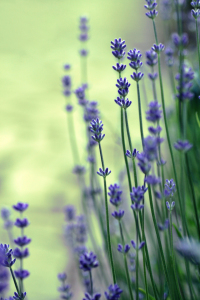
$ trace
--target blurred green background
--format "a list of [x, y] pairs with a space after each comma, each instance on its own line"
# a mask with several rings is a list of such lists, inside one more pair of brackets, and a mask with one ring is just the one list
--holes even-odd
[[[106, 136], [103, 146], [106, 164], [111, 170], [116, 169], [109, 178], [108, 184], [113, 183], [116, 179], [121, 166], [117, 161], [122, 152], [112, 131], [119, 133], [119, 108], [113, 103], [116, 95], [116, 73], [111, 69], [115, 61], [111, 54], [110, 41], [116, 38], [121, 37], [126, 40], [127, 50], [135, 47], [144, 51], [150, 48], [154, 41], [151, 23], [145, 16], [144, 1], [138, 0], [94, 0], [55, 0], [0, 0], [0, 87], [1, 107], [0, 130], [0, 178], [1, 182], [0, 195], [0, 208], [5, 206], [9, 207], [19, 201], [27, 202], [31, 205], [26, 214], [32, 224], [27, 228], [26, 234], [33, 239], [29, 247], [31, 255], [25, 262], [25, 267], [30, 271], [31, 275], [25, 282], [29, 300], [38, 299], [58, 299], [57, 285], [57, 273], [65, 270], [68, 264], [68, 278], [73, 287], [77, 286], [77, 272], [74, 263], [70, 260], [68, 252], [63, 241], [63, 223], [64, 219], [63, 206], [69, 203], [76, 205], [79, 214], [80, 193], [77, 187], [76, 177], [72, 173], [73, 166], [66, 121], [66, 114], [64, 108], [65, 100], [62, 94], [61, 78], [64, 74], [63, 63], [70, 63], [72, 67], [71, 73], [74, 89], [80, 85], [80, 59], [79, 55], [80, 43], [78, 39], [79, 16], [85, 15], [89, 16], [90, 32], [88, 66], [88, 75], [90, 90], [90, 100], [97, 100], [102, 114]], [[130, 109], [130, 123], [135, 147], [140, 144], [138, 110], [135, 85], [133, 81], [130, 91], [130, 99], [133, 103]], [[76, 130], [79, 142], [79, 149], [84, 158], [85, 144], [84, 138], [85, 128], [81, 114], [81, 110], [76, 106], [75, 110]], [[8, 238], [1, 221], [0, 236], [0, 242], [9, 243]], [[74, 291], [74, 299], [82, 297], [77, 287]], [[128, 66], [125, 75], [130, 79], [131, 70]], [[147, 93], [150, 86], [146, 75], [145, 83]], [[14, 232], [16, 238], [19, 232], [16, 228]], [[13, 293], [13, 282], [9, 293]], [[13, 213], [12, 218], [16, 218], [17, 214]], [[72, 101], [77, 103], [74, 95]], [[148, 99], [152, 101], [152, 93]], [[162, 33], [160, 28], [160, 38]]]

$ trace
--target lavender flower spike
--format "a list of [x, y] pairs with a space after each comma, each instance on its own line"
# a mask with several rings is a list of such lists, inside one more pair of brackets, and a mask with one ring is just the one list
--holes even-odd
[[104, 177], [104, 178], [110, 174], [111, 172], [107, 167], [104, 172], [101, 167], [100, 169], [99, 167], [99, 171], [97, 173], [98, 175]]
[[115, 210], [112, 214], [113, 217], [119, 221], [121, 220], [124, 215], [124, 210], [120, 210], [120, 208], [118, 212], [116, 211]]
[[121, 204], [122, 200], [121, 198], [122, 190], [121, 190], [119, 185], [115, 183], [114, 185], [110, 185], [108, 189], [109, 189], [108, 195], [110, 196], [110, 203], [117, 207], [118, 206]]
[[93, 140], [99, 143], [100, 143], [100, 142], [105, 136], [106, 135], [101, 133], [103, 130], [103, 125], [102, 121], [97, 118], [96, 120], [92, 120], [91, 125], [89, 128], [89, 129], [93, 134], [94, 132], [94, 136], [92, 136]]
[[96, 255], [92, 252], [86, 252], [80, 256], [80, 260], [79, 261], [80, 265], [80, 269], [82, 269], [84, 271], [89, 271], [93, 268], [99, 267], [98, 266], [99, 264], [96, 258]]
[[179, 140], [175, 143], [174, 144], [174, 148], [179, 151], [184, 152], [186, 152], [190, 150], [193, 146], [193, 145], [189, 143], [190, 142], [186, 140], [182, 141], [184, 140]]
[[125, 254], [127, 254], [129, 252], [130, 248], [130, 247], [127, 243], [124, 247], [120, 244], [118, 244], [118, 246], [117, 250], [122, 253]]
[[176, 190], [176, 184], [175, 184], [173, 179], [168, 180], [167, 178], [166, 180], [164, 192], [165, 197], [173, 197]]
[[125, 41], [121, 41], [123, 40], [120, 38], [118, 39], [113, 40], [115, 41], [111, 41], [111, 48], [113, 49], [112, 53], [116, 58], [120, 59], [124, 57], [125, 56], [125, 52], [124, 50], [126, 47]]
[[12, 257], [12, 253], [13, 255], [12, 249], [9, 249], [9, 245], [5, 244], [0, 244], [0, 264], [5, 267], [11, 268], [14, 263], [15, 263], [16, 259], [13, 259]]
[[89, 293], [85, 293], [85, 298], [82, 299], [85, 300], [99, 300], [101, 298], [101, 294], [97, 293], [91, 296]]
[[29, 204], [20, 202], [18, 202], [17, 205], [13, 205], [13, 207], [16, 211], [23, 212], [28, 208]]
[[119, 299], [122, 292], [123, 292], [117, 284], [113, 284], [115, 285], [110, 285], [108, 288], [108, 293], [106, 290], [105, 295], [105, 296], [107, 300], [117, 300]]

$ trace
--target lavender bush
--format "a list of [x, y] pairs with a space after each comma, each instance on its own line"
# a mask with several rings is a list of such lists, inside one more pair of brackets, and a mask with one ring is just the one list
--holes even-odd
[[[168, 299], [175, 300], [200, 299], [200, 236], [199, 203], [200, 195], [198, 187], [199, 171], [196, 165], [200, 163], [199, 154], [199, 126], [200, 60], [198, 21], [200, 14], [200, 1], [187, 2], [175, 0], [161, 0], [158, 6], [157, 0], [146, 0], [145, 9], [149, 24], [153, 28], [152, 47], [143, 54], [136, 48], [129, 50], [124, 40], [115, 37], [111, 43], [111, 65], [116, 74], [116, 82], [110, 83], [116, 86], [116, 95], [113, 95], [113, 108], [119, 111], [120, 144], [121, 152], [117, 153], [119, 161], [122, 161], [124, 166], [118, 177], [118, 181], [108, 185], [107, 177], [115, 172], [105, 159], [104, 142], [107, 130], [96, 101], [91, 101], [89, 96], [90, 84], [88, 80], [87, 57], [89, 53], [86, 44], [89, 38], [89, 21], [87, 17], [81, 17], [79, 26], [80, 32], [79, 38], [81, 45], [79, 52], [81, 61], [81, 84], [75, 88], [70, 73], [71, 65], [65, 64], [64, 69], [67, 74], [62, 78], [63, 94], [66, 100], [67, 123], [74, 166], [72, 171], [77, 177], [77, 187], [81, 193], [81, 215], [77, 215], [74, 205], [69, 205], [64, 208], [65, 220], [64, 235], [67, 246], [71, 249], [82, 285], [82, 300], [91, 300], [143, 299], [152, 300]], [[24, 258], [30, 255], [27, 246], [32, 240], [23, 233], [30, 222], [22, 215], [29, 206], [25, 203], [19, 203], [12, 208], [20, 213], [20, 217], [13, 223], [8, 209], [2, 208], [1, 215], [13, 250], [6, 244], [0, 244], [0, 299], [4, 300], [9, 280], [8, 269], [16, 290], [14, 296], [8, 299], [28, 299], [29, 294], [23, 280], [31, 274], [24, 268]], [[58, 276], [60, 299], [72, 299], [73, 291], [67, 281], [71, 274], [66, 275], [64, 268]], [[157, 31], [157, 17], [159, 12], [170, 32], [169, 21], [173, 23], [173, 31], [169, 35], [165, 45], [159, 42]], [[130, 127], [131, 109], [138, 109], [139, 118], [140, 146], [135, 149], [135, 128]], [[85, 156], [81, 157], [75, 123], [81, 119], [85, 134]], [[195, 25], [196, 39], [190, 44], [188, 34], [183, 31], [192, 19]], [[144, 77], [148, 77], [152, 90], [148, 95], [146, 104], [141, 93]], [[12, 230], [13, 224], [20, 229], [20, 236], [14, 239]], [[78, 120], [74, 120], [74, 111], [78, 105], [82, 114]], [[130, 99], [129, 92], [131, 88], [137, 91], [137, 99]], [[172, 100], [165, 99], [165, 89], [171, 89]], [[145, 106], [146, 121], [150, 123], [147, 137], [143, 110]], [[165, 78], [168, 72], [172, 87], [167, 86]], [[129, 72], [129, 79], [123, 76], [125, 70]], [[77, 99], [77, 104], [72, 99], [73, 93]], [[12, 270], [18, 263], [18, 270]], [[192, 18], [188, 17], [188, 8]], [[171, 111], [167, 107], [174, 107]]]

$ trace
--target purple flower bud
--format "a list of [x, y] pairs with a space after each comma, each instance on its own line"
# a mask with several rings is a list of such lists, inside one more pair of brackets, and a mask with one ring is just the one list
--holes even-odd
[[23, 279], [27, 278], [30, 274], [27, 270], [18, 270], [14, 271], [16, 278], [23, 280]]
[[182, 45], [182, 47], [186, 47], [188, 43], [188, 35], [185, 33], [182, 34], [182, 36], [179, 36], [178, 33], [173, 33], [172, 35], [172, 39], [174, 43], [174, 45], [178, 48], [180, 48]]
[[160, 126], [154, 127], [150, 126], [149, 128], [148, 126], [148, 129], [151, 134], [156, 136], [158, 134], [162, 131], [162, 127]]
[[108, 189], [109, 189], [108, 195], [110, 196], [110, 203], [117, 207], [121, 204], [122, 200], [121, 198], [122, 190], [121, 190], [119, 185], [115, 183], [114, 185], [110, 185]]
[[156, 72], [151, 74], [150, 72], [148, 75], [149, 79], [153, 81], [157, 79], [158, 75], [158, 73]]
[[71, 69], [71, 65], [69, 64], [65, 64], [64, 67], [65, 70], [70, 70]]
[[117, 300], [119, 299], [122, 292], [123, 292], [117, 284], [113, 284], [115, 285], [110, 285], [108, 288], [108, 293], [106, 290], [105, 295], [105, 296], [107, 300]]
[[159, 53], [163, 51], [164, 51], [165, 46], [164, 45], [160, 43], [159, 45], [154, 44], [151, 49], [157, 53]]
[[134, 71], [132, 75], [130, 75], [133, 80], [137, 82], [138, 82], [143, 78], [144, 74], [145, 73], [140, 72], [136, 73]]
[[25, 250], [18, 249], [20, 248], [15, 248], [13, 252], [13, 256], [18, 259], [21, 259], [25, 258], [29, 256], [29, 252], [28, 248], [23, 249]]
[[92, 252], [86, 252], [80, 256], [80, 260], [79, 261], [80, 265], [80, 269], [82, 269], [84, 271], [89, 271], [93, 268], [99, 267], [98, 266], [99, 264], [96, 258], [96, 255]]
[[126, 152], [126, 156], [133, 159], [136, 158], [139, 153], [140, 152], [135, 149], [137, 148], [135, 148], [132, 153], [128, 150]]
[[128, 99], [122, 99], [124, 98], [116, 97], [118, 98], [114, 100], [116, 104], [117, 104], [121, 107], [125, 109], [126, 109], [130, 106], [132, 102], [128, 100], [130, 99], [126, 98]]
[[195, 9], [197, 10], [192, 9], [191, 12], [192, 17], [193, 16], [196, 21], [197, 19], [200, 15], [200, 9]]
[[166, 180], [164, 192], [165, 197], [173, 197], [176, 190], [176, 184], [175, 184], [173, 179], [168, 180], [167, 178]]
[[198, 1], [193, 1], [190, 3], [193, 8], [200, 8], [200, 0], [196, 0]]
[[0, 265], [5, 266], [3, 267], [8, 267], [10, 268], [15, 262], [17, 260], [12, 258], [13, 253], [12, 249], [9, 249], [9, 245], [7, 244], [0, 244]]
[[168, 201], [167, 200], [166, 205], [168, 210], [170, 210], [170, 205]]
[[1, 211], [1, 216], [4, 221], [9, 219], [11, 213], [10, 209], [6, 208], [2, 208]]
[[75, 219], [76, 213], [75, 207], [72, 205], [67, 205], [64, 210], [65, 212], [66, 220], [69, 221], [73, 221]]
[[168, 229], [169, 225], [169, 219], [166, 219], [164, 223], [165, 224], [159, 224], [158, 222], [157, 226], [158, 224], [158, 229], [161, 231], [163, 231], [167, 229]]
[[178, 151], [185, 152], [189, 151], [193, 146], [193, 145], [188, 142], [190, 141], [184, 140], [179, 140], [175, 143], [174, 144], [174, 148], [178, 150]]
[[104, 178], [110, 174], [111, 172], [107, 167], [104, 172], [100, 167], [99, 170], [97, 173], [98, 175], [104, 177]]
[[17, 218], [14, 224], [16, 227], [23, 228], [27, 227], [30, 223], [29, 222], [27, 218], [21, 219]]
[[73, 110], [73, 106], [69, 104], [67, 105], [66, 106], [66, 110], [67, 112], [71, 112]]
[[87, 56], [89, 52], [87, 51], [89, 50], [83, 49], [80, 50], [80, 55], [83, 57]]
[[126, 65], [122, 64], [116, 63], [116, 66], [112, 66], [113, 69], [119, 73], [120, 73], [126, 69]]
[[146, 52], [146, 59], [147, 59], [146, 61], [147, 65], [151, 66], [151, 67], [156, 65], [158, 61], [158, 56], [156, 52], [151, 49], [147, 51]]
[[126, 48], [125, 41], [121, 41], [123, 40], [120, 38], [118, 39], [113, 40], [115, 41], [111, 41], [111, 48], [115, 51], [112, 51], [112, 53], [116, 58], [120, 59], [125, 56], [125, 52], [124, 49]]
[[101, 298], [101, 294], [98, 293], [91, 295], [89, 293], [85, 293], [85, 298], [82, 299], [85, 300], [99, 300]]
[[25, 236], [21, 237], [16, 238], [18, 239], [14, 239], [15, 244], [21, 247], [22, 247], [29, 244], [31, 241], [31, 239], [30, 239]]
[[149, 175], [145, 178], [145, 182], [146, 182], [151, 185], [156, 185], [160, 183], [161, 181], [161, 179], [153, 175]]
[[154, 8], [154, 10], [150, 10], [150, 11], [146, 13], [146, 16], [151, 19], [155, 19], [155, 18], [158, 14], [158, 10], [157, 12]]
[[134, 249], [136, 249], [137, 246], [136, 245], [135, 241], [133, 240], [132, 239], [131, 243]]
[[13, 205], [13, 207], [16, 211], [23, 212], [28, 208], [29, 204], [25, 203], [18, 202], [17, 205]]
[[59, 273], [58, 276], [57, 276], [60, 281], [64, 282], [67, 278], [67, 274], [65, 273]]
[[116, 211], [115, 210], [112, 214], [113, 217], [119, 221], [121, 220], [124, 215], [124, 210], [120, 210], [120, 208], [118, 212]]
[[142, 241], [140, 244], [138, 249], [140, 250], [141, 249], [145, 246], [145, 241]]
[[137, 155], [138, 165], [143, 173], [146, 174], [148, 174], [151, 168], [151, 165], [148, 159], [146, 154], [143, 152], [141, 153], [140, 153]]
[[65, 88], [70, 88], [71, 86], [71, 77], [67, 75], [65, 75], [64, 77], [63, 75], [62, 81], [64, 89]]
[[93, 120], [90, 122], [91, 126], [90, 125], [89, 129], [93, 134], [94, 132], [94, 136], [92, 136], [93, 140], [99, 143], [100, 143], [100, 142], [105, 136], [106, 135], [101, 133], [103, 130], [103, 125], [102, 121], [97, 118], [96, 120]]
[[155, 123], [159, 121], [161, 119], [162, 115], [162, 110], [160, 109], [161, 105], [157, 102], [159, 101], [154, 101], [150, 102], [148, 106], [149, 106], [149, 110], [147, 111], [146, 112], [146, 119], [151, 122]]

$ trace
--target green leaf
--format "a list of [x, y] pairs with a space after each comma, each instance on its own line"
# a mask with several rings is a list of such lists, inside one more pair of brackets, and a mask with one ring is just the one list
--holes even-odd
[[[139, 291], [143, 293], [145, 295], [146, 295], [146, 291], [141, 288], [139, 288]], [[151, 300], [155, 300], [155, 298], [149, 294], [147, 295], [149, 295], [149, 299]]]
[[175, 224], [174, 223], [172, 224], [174, 228], [175, 229], [177, 234], [179, 238], [183, 238], [182, 234]]

